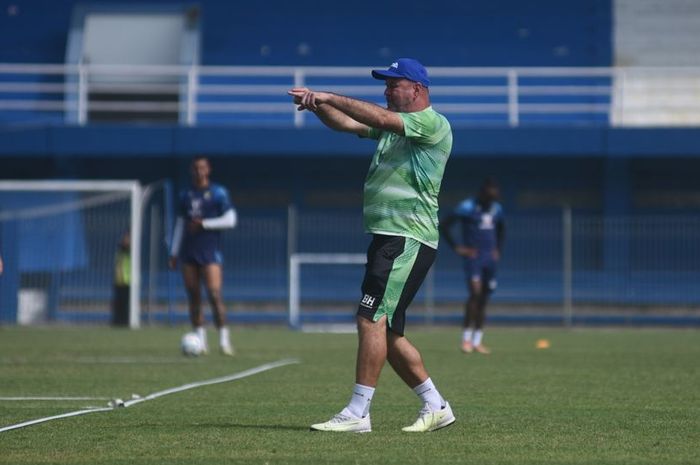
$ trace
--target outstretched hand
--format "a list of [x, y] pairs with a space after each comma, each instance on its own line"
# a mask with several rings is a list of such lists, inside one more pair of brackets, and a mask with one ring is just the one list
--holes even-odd
[[318, 110], [318, 105], [328, 102], [331, 94], [324, 92], [315, 92], [307, 88], [294, 88], [287, 92], [291, 97], [292, 95], [295, 104], [298, 105], [297, 109], [298, 111], [309, 110], [314, 112]]

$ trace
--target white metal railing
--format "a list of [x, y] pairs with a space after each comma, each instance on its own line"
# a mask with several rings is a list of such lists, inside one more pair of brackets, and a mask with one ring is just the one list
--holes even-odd
[[[369, 78], [369, 67], [149, 66], [13, 64], [0, 64], [0, 123], [51, 117], [69, 124], [86, 124], [94, 115], [136, 113], [144, 115], [166, 113], [173, 115], [180, 124], [192, 125], [212, 123], [235, 124], [284, 124], [302, 127], [310, 123], [303, 112], [297, 112], [285, 93], [289, 87], [306, 85], [382, 103], [382, 89]], [[617, 125], [700, 125], [700, 68], [500, 68], [436, 67], [429, 70], [433, 83], [430, 90], [434, 106], [458, 124], [497, 124], [515, 126], [532, 123]]]

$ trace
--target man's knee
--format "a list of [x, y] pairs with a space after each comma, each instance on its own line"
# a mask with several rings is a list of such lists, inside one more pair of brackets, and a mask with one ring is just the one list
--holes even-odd
[[207, 288], [207, 294], [209, 297], [210, 301], [220, 302], [222, 298], [221, 289], [219, 288]]
[[472, 279], [469, 283], [469, 290], [471, 295], [478, 295], [482, 294], [483, 290], [483, 287], [481, 279], [475, 278], [476, 279]]
[[389, 330], [386, 332], [387, 346], [389, 351], [393, 351], [397, 349], [401, 342], [406, 340], [405, 337], [393, 332]]
[[186, 291], [188, 298], [191, 302], [196, 302], [201, 300], [201, 293], [199, 288], [197, 287], [186, 287]]

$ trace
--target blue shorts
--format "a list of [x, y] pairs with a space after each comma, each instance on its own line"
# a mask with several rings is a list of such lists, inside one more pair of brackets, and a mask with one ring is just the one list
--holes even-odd
[[484, 283], [486, 291], [493, 292], [497, 289], [497, 269], [495, 260], [472, 259], [468, 259], [464, 259], [464, 269], [468, 282], [477, 281]]
[[193, 250], [183, 250], [181, 254], [182, 263], [199, 266], [203, 266], [213, 264], [223, 265], [223, 257], [220, 250], [211, 248], [203, 248], [205, 249]]

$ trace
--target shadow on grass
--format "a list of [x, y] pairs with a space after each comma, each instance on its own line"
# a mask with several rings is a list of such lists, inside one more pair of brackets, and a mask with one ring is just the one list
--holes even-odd
[[226, 428], [230, 428], [249, 429], [253, 430], [257, 429], [264, 430], [277, 430], [300, 431], [309, 431], [309, 426], [293, 425], [284, 425], [278, 424], [274, 425], [262, 424], [253, 424], [231, 423], [209, 423], [207, 424], [196, 424], [197, 427]]

